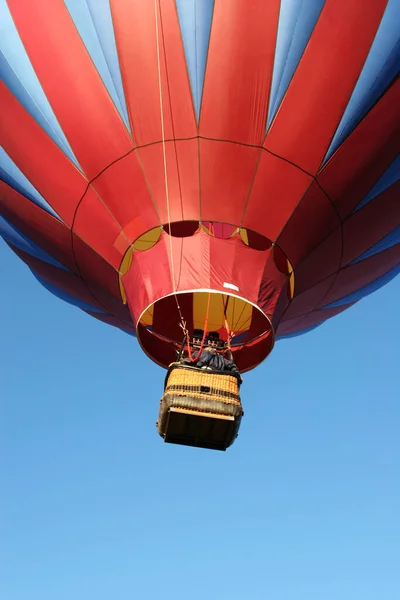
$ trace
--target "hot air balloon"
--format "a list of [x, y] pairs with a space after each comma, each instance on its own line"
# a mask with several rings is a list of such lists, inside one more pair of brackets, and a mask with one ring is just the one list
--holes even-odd
[[391, 280], [400, 269], [400, 81], [400, 0], [79, 0], [0, 0], [0, 143], [0, 233], [41, 284], [51, 292], [94, 317], [136, 336], [142, 350], [157, 364], [169, 370], [158, 424], [161, 435], [168, 441], [225, 449], [235, 438], [242, 413], [238, 378], [231, 374], [210, 372], [176, 364], [177, 352], [196, 329], [217, 332], [242, 373], [258, 366], [270, 353], [276, 341], [310, 331]]

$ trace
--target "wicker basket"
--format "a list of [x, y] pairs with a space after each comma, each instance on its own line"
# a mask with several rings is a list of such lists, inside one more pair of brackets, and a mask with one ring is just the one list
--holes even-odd
[[163, 437], [166, 442], [224, 450], [231, 445], [237, 436], [243, 412], [239, 394], [240, 378], [235, 375], [187, 366], [178, 363], [171, 365], [166, 378], [164, 394], [161, 400], [157, 425], [159, 434]]

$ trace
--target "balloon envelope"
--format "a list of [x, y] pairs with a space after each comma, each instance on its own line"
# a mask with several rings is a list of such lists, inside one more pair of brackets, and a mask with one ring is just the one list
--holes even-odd
[[206, 325], [224, 335], [234, 332], [234, 354], [242, 371], [256, 366], [270, 351], [275, 340], [309, 331], [385, 284], [400, 271], [400, 120], [399, 43], [400, 0], [374, 0], [365, 10], [365, 0], [197, 0], [51, 0], [0, 0], [0, 103], [0, 234], [49, 291], [106, 323], [138, 336], [142, 349], [163, 367], [174, 359], [174, 344], [182, 339], [181, 320], [190, 329]]

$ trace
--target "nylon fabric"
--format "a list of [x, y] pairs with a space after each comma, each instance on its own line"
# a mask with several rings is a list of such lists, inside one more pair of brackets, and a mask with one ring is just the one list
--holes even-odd
[[[400, 0], [375, 0], [365, 10], [365, 0], [107, 0], [6, 0], [0, 0], [0, 220], [3, 236], [19, 256], [61, 297], [82, 300], [81, 308], [97, 318], [138, 337], [144, 352], [164, 367], [175, 359], [176, 343], [181, 344], [183, 315], [189, 330], [200, 321], [192, 305], [202, 302], [196, 293], [215, 291], [210, 318], [222, 334], [226, 334], [217, 298], [231, 294], [226, 312], [228, 328], [238, 329], [234, 349], [239, 367], [247, 371], [263, 360], [273, 348], [275, 336], [289, 336], [320, 325], [389, 280], [399, 263], [400, 80], [398, 76]], [[235, 312], [243, 301], [243, 314]]]

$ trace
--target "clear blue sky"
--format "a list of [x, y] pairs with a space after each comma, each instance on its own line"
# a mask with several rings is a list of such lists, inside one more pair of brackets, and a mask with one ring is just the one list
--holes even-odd
[[400, 407], [399, 314], [400, 278], [309, 335], [278, 343], [269, 359], [255, 371], [247, 375], [242, 389], [246, 415], [236, 444], [225, 453], [167, 445], [157, 435], [155, 426], [164, 373], [142, 354], [134, 339], [93, 319], [47, 293], [2, 241], [0, 245], [1, 294], [0, 299], [1, 329], [0, 362], [1, 388], [0, 597], [5, 600], [173, 600], [399, 600], [400, 594]]

